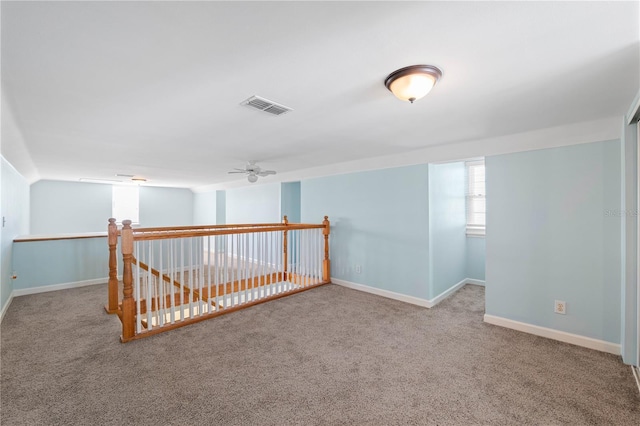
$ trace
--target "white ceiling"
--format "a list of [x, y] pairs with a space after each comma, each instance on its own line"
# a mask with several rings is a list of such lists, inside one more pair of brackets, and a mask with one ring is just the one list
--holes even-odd
[[[2, 92], [40, 178], [70, 180], [85, 178], [114, 179], [116, 173], [142, 175], [158, 186], [198, 187], [242, 178], [225, 172], [255, 158], [265, 168], [286, 172], [418, 150], [430, 146], [478, 140], [625, 114], [639, 88], [639, 2], [370, 2], [1, 2]], [[399, 67], [425, 63], [440, 67], [445, 75], [428, 96], [412, 105], [395, 99], [382, 84], [386, 75]], [[240, 101], [257, 94], [295, 109], [286, 115], [274, 116], [239, 106]]]

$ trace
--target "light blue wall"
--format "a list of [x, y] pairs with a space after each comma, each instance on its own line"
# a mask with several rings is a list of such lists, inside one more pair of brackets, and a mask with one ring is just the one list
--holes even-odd
[[[13, 269], [18, 273], [18, 279], [14, 281], [14, 289], [22, 289], [57, 284], [65, 284], [108, 277], [108, 254], [106, 238], [97, 238], [14, 243]], [[112, 185], [75, 182], [49, 181], [39, 181], [31, 186], [31, 234], [49, 234], [95, 232], [106, 231], [109, 217], [111, 213]], [[140, 222], [142, 226], [176, 226], [193, 224], [194, 212], [194, 204], [193, 193], [188, 189], [149, 187], [140, 187]]]
[[2, 215], [6, 220], [1, 233], [1, 257], [0, 276], [1, 280], [0, 287], [0, 311], [4, 308], [14, 287], [12, 276], [13, 271], [12, 264], [14, 255], [13, 248], [13, 239], [20, 235], [25, 235], [29, 233], [29, 212], [30, 208], [29, 197], [29, 185], [25, 178], [20, 175], [4, 157], [0, 157], [1, 194], [0, 203]]
[[[20, 289], [103, 278], [108, 276], [106, 239], [102, 238], [16, 243], [16, 253], [13, 267], [20, 272], [15, 284]], [[37, 189], [31, 198], [40, 210], [34, 212], [33, 223], [38, 225], [39, 233], [70, 233], [106, 230], [107, 219], [111, 214], [111, 185], [50, 181], [41, 181], [31, 186]], [[225, 212], [219, 216], [220, 208], [225, 209], [225, 191], [215, 191], [195, 195], [187, 189], [140, 187], [140, 218], [141, 226], [193, 225], [195, 219], [200, 224], [224, 223]], [[230, 217], [235, 218], [235, 223], [258, 222], [279, 222], [280, 198], [280, 184], [272, 184], [231, 190]], [[59, 221], [51, 219], [73, 216], [78, 216], [81, 221], [75, 227], [68, 223], [59, 227]], [[31, 268], [27, 265], [36, 260], [43, 267]], [[99, 225], [89, 225], [95, 222]]]
[[[620, 152], [619, 140], [495, 156], [486, 158], [487, 188], [486, 283], [486, 313], [496, 316], [615, 343], [620, 343], [621, 218], [606, 213], [620, 208], [621, 203]], [[553, 312], [555, 298], [567, 302], [567, 315], [558, 315]]]
[[193, 224], [194, 210], [193, 192], [189, 189], [177, 188], [153, 187], [141, 186], [139, 195], [140, 225], [144, 227], [171, 226], [185, 226]]
[[[418, 165], [305, 180], [301, 182], [301, 220], [306, 223], [320, 223], [327, 214], [331, 222], [330, 251], [332, 277], [421, 298], [428, 299], [428, 183], [429, 173], [427, 165]], [[362, 273], [355, 273], [356, 264], [362, 267]]]
[[466, 278], [466, 221], [465, 198], [466, 187], [465, 182], [465, 164], [461, 162], [442, 164], [429, 164], [429, 171], [429, 242], [430, 266], [430, 279], [429, 300], [445, 291]]
[[[31, 185], [31, 235], [48, 234], [96, 232], [106, 231], [109, 218], [112, 214], [112, 185], [91, 183], [42, 180]], [[194, 208], [193, 193], [188, 189], [141, 186], [139, 198], [140, 224], [145, 227], [189, 225], [193, 223]]]
[[35, 235], [42, 234], [74, 233], [106, 231], [109, 217], [112, 213], [112, 185], [103, 184], [42, 180], [31, 185], [31, 209], [30, 232]]
[[222, 190], [218, 190], [216, 193], [216, 224], [226, 224], [226, 191]]
[[[13, 267], [19, 277], [14, 282], [14, 289], [19, 290], [50, 285], [76, 282], [102, 278], [108, 277], [108, 247], [106, 237], [80, 239], [25, 242], [14, 243], [14, 256]], [[119, 266], [119, 272], [123, 268]]]
[[301, 187], [300, 182], [287, 182], [281, 184], [281, 216], [287, 215], [289, 223], [301, 223]]
[[469, 278], [484, 281], [485, 279], [485, 268], [486, 246], [484, 237], [466, 237], [466, 277]]
[[232, 224], [237, 223], [273, 223], [281, 221], [280, 212], [280, 183], [272, 183], [270, 184], [258, 184], [234, 189], [226, 190], [226, 223]]
[[637, 174], [638, 170], [637, 159], [637, 124], [626, 125], [626, 119], [623, 126], [621, 145], [622, 183], [622, 198], [621, 211], [624, 213], [621, 218], [622, 230], [622, 242], [621, 246], [623, 255], [621, 265], [622, 283], [621, 308], [621, 333], [622, 337], [621, 352], [624, 362], [635, 365], [640, 365], [638, 350], [638, 314], [637, 293], [638, 289], [637, 278], [637, 196], [638, 192], [637, 183]]
[[209, 191], [211, 192], [199, 193], [195, 193], [193, 196], [193, 221], [194, 225], [209, 225], [217, 223], [217, 195], [216, 191]]

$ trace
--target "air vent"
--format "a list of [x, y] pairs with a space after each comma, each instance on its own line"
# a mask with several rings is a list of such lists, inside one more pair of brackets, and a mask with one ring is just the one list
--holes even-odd
[[241, 105], [249, 107], [268, 113], [275, 115], [280, 115], [293, 110], [288, 107], [278, 104], [274, 102], [258, 96], [253, 96], [240, 103]]

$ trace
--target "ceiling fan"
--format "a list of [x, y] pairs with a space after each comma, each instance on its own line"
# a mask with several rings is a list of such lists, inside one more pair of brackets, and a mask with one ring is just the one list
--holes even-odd
[[275, 175], [277, 171], [269, 170], [264, 170], [256, 164], [257, 160], [249, 160], [244, 169], [234, 168], [234, 171], [230, 171], [227, 173], [232, 174], [242, 173], [246, 174], [249, 182], [253, 183], [257, 181], [259, 176], [264, 177], [270, 175]]

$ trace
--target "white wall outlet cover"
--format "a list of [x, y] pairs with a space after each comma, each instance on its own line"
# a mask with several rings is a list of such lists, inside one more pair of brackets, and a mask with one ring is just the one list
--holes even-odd
[[560, 314], [566, 314], [566, 308], [567, 310], [566, 302], [558, 300], [555, 300], [554, 305], [554, 312]]

